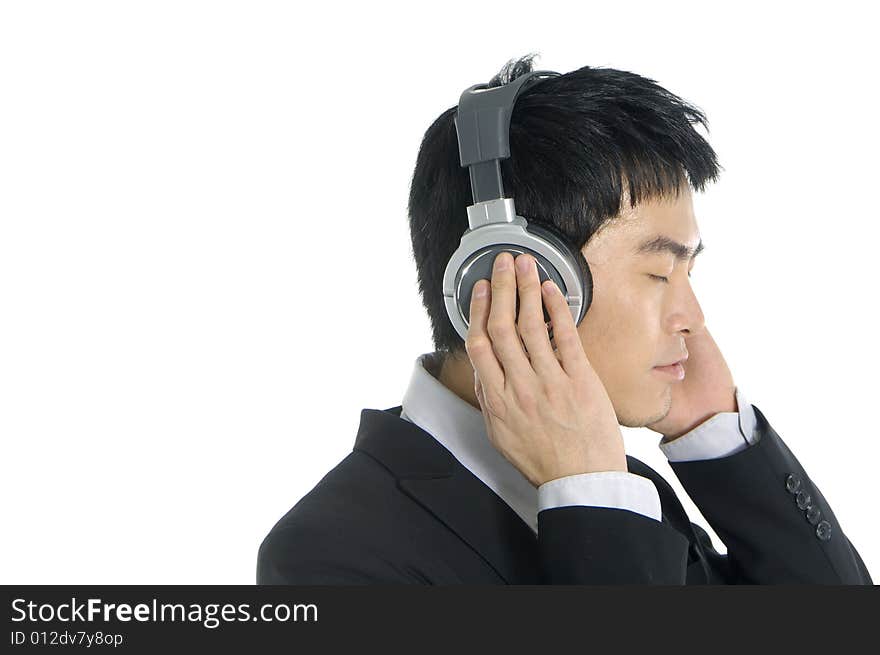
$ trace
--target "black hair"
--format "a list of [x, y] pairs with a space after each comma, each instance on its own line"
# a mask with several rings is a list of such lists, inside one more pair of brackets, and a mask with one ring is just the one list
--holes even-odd
[[[634, 73], [610, 68], [585, 66], [557, 77], [545, 78], [526, 87], [518, 97], [510, 118], [510, 158], [500, 161], [506, 198], [513, 197], [517, 213], [533, 224], [553, 226], [579, 251], [602, 226], [618, 216], [627, 197], [631, 206], [648, 199], [676, 196], [684, 183], [701, 192], [706, 183], [717, 179], [721, 167], [711, 146], [693, 127], [701, 123], [708, 133], [708, 122], [702, 111], [658, 85], [656, 81]], [[421, 296], [431, 322], [435, 351], [441, 355], [464, 353], [464, 343], [447, 316], [442, 289], [443, 275], [448, 262], [468, 227], [466, 207], [473, 204], [468, 169], [461, 167], [454, 119], [456, 105], [443, 112], [426, 130], [418, 154], [409, 193], [408, 210], [412, 244]], [[489, 81], [489, 87], [501, 86], [532, 70], [533, 54], [509, 62]]]

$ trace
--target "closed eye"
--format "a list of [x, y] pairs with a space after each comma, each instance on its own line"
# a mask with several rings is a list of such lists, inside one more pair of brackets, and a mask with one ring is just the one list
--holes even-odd
[[[648, 276], [654, 279], [661, 281], [665, 283], [668, 283], [669, 281], [668, 277], [655, 275], [653, 274], [648, 274]], [[688, 275], [689, 279], [691, 277], [691, 273], [689, 270]]]

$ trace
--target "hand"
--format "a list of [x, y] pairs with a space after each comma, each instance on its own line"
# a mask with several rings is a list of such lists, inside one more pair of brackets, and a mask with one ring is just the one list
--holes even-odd
[[716, 414], [722, 412], [738, 411], [735, 395], [735, 385], [729, 368], [717, 345], [706, 327], [686, 338], [689, 357], [683, 364], [685, 371], [685, 380], [672, 386], [672, 403], [670, 411], [664, 419], [646, 426], [650, 429], [664, 435], [663, 443], [666, 443], [688, 432]]
[[[579, 473], [628, 470], [623, 440], [613, 406], [601, 381], [588, 360], [565, 298], [551, 280], [541, 285], [534, 258], [528, 254], [518, 255], [515, 273], [512, 253], [501, 253], [495, 259], [491, 283], [482, 279], [474, 285], [470, 309], [470, 322], [465, 346], [475, 374], [475, 393], [480, 405], [491, 443], [536, 487], [550, 480]], [[551, 346], [543, 314], [542, 295], [551, 319], [558, 357]], [[515, 324], [517, 291], [520, 299], [519, 318]], [[483, 297], [477, 295], [481, 288], [487, 292]]]

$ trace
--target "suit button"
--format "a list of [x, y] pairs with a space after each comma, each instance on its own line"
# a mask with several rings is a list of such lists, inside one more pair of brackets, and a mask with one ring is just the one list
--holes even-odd
[[820, 521], [816, 528], [816, 535], [820, 540], [825, 541], [829, 540], [831, 537], [831, 526], [829, 522], [825, 520]]
[[785, 484], [787, 491], [793, 494], [797, 492], [800, 488], [802, 480], [797, 475], [789, 474], [786, 479]]
[[818, 523], [821, 516], [821, 512], [818, 507], [812, 505], [808, 507], [805, 513], [807, 519], [810, 524], [815, 525]]
[[802, 490], [797, 493], [796, 498], [796, 503], [799, 509], [804, 510], [810, 503], [811, 499], [810, 494], [803, 490]]

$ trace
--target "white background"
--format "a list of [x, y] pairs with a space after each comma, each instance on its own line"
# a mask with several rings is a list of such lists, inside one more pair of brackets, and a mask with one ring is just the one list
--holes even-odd
[[[423, 132], [439, 113], [456, 104], [462, 89], [487, 80], [509, 59], [537, 51], [536, 68], [567, 72], [585, 65], [620, 68], [648, 76], [707, 112], [710, 140], [724, 168], [720, 181], [694, 200], [705, 248], [692, 277], [710, 327], [747, 398], [763, 411], [823, 493], [875, 579], [880, 578], [880, 533], [874, 472], [878, 456], [877, 399], [877, 183], [876, 34], [860, 3], [730, 3], [455, 2], [429, 3], [151, 2], [3, 2], [0, 13], [0, 583], [254, 583], [258, 544], [276, 521], [352, 448], [362, 409], [399, 405], [416, 355], [432, 349], [428, 320], [418, 296], [406, 211], [410, 178]], [[624, 429], [627, 451], [662, 472], [722, 553], [724, 545], [685, 494], [648, 429]]]

